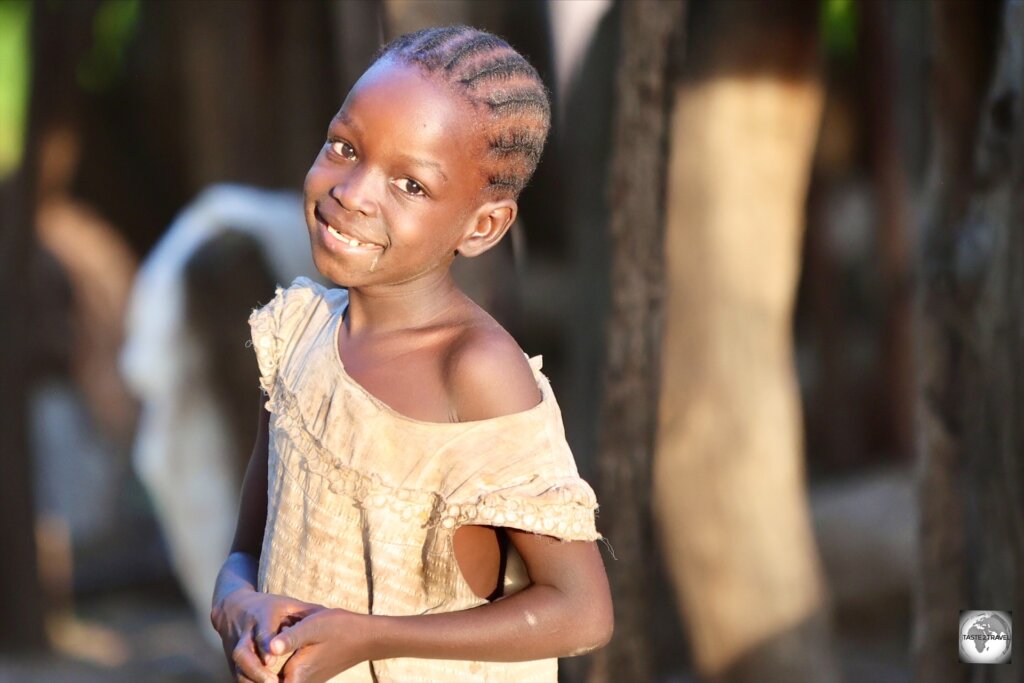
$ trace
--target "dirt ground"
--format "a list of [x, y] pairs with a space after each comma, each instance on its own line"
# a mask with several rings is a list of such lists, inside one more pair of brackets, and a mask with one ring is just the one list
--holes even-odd
[[222, 654], [202, 638], [192, 613], [180, 595], [170, 591], [150, 589], [103, 595], [80, 601], [75, 618], [63, 620], [55, 629], [58, 652], [45, 657], [0, 658], [0, 683], [227, 683], [231, 680]]
[[[0, 658], [0, 683], [231, 683], [222, 654], [202, 638], [192, 613], [180, 595], [173, 592], [149, 589], [97, 596], [79, 603], [77, 619], [60, 628], [61, 652], [47, 657], [27, 658]], [[912, 683], [907, 663], [909, 611], [897, 602], [888, 620], [868, 619], [838, 633], [838, 649], [846, 683]], [[699, 683], [692, 674], [681, 673], [660, 683]]]

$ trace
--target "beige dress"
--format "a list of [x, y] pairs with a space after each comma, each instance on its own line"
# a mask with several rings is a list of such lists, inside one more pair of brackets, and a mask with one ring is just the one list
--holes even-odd
[[[543, 399], [532, 409], [488, 419], [456, 423], [425, 422], [404, 416], [377, 399], [346, 373], [337, 350], [337, 333], [348, 297], [345, 289], [328, 289], [302, 276], [249, 317], [270, 417], [268, 515], [259, 568], [259, 590], [362, 613], [385, 615], [414, 615], [462, 610], [484, 604], [462, 577], [453, 552], [453, 534], [460, 525], [479, 524], [514, 528], [570, 540], [596, 540], [594, 491], [579, 475], [564, 433], [560, 411], [538, 356], [528, 358]], [[507, 663], [399, 658], [361, 663], [330, 681], [376, 683], [557, 683], [557, 659]]]

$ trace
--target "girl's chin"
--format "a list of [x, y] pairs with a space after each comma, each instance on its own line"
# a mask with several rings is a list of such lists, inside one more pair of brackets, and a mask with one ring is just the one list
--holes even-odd
[[316, 269], [322, 276], [337, 286], [346, 288], [368, 284], [370, 279], [364, 276], [369, 273], [353, 272], [353, 268], [341, 264], [328, 253], [322, 253], [314, 249], [313, 256], [313, 262]]

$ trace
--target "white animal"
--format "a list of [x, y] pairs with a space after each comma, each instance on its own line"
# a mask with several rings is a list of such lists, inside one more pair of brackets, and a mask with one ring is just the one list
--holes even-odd
[[[133, 451], [133, 466], [151, 497], [170, 551], [172, 562], [206, 636], [217, 645], [220, 641], [208, 618], [214, 581], [232, 540], [240, 485], [227, 424], [204, 376], [203, 350], [186, 322], [184, 271], [190, 258], [205, 242], [229, 229], [249, 234], [259, 242], [279, 284], [286, 285], [299, 275], [319, 278], [311, 258], [300, 195], [291, 192], [269, 191], [234, 185], [216, 185], [205, 190], [175, 218], [169, 229], [145, 259], [134, 283], [126, 323], [126, 341], [119, 360], [122, 374], [143, 405]], [[252, 395], [256, 396], [257, 381], [254, 376]]]

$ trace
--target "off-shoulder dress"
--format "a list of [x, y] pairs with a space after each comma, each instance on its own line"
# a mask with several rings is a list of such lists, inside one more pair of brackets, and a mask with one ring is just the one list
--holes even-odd
[[[453, 535], [461, 525], [476, 524], [513, 528], [569, 540], [599, 540], [595, 526], [596, 498], [590, 486], [580, 476], [564, 434], [561, 413], [546, 376], [541, 372], [542, 356], [527, 357], [543, 398], [534, 408], [489, 419], [452, 423], [425, 422], [402, 415], [377, 399], [347, 374], [338, 352], [338, 330], [348, 298], [346, 288], [326, 288], [302, 276], [286, 288], [278, 288], [273, 300], [252, 312], [249, 322], [270, 418], [267, 521], [259, 565], [259, 590], [367, 614], [413, 615], [469, 609], [487, 602], [475, 594], [461, 574], [453, 550]], [[557, 659], [510, 663], [399, 658], [363, 663], [331, 679], [331, 683], [557, 683]]]

